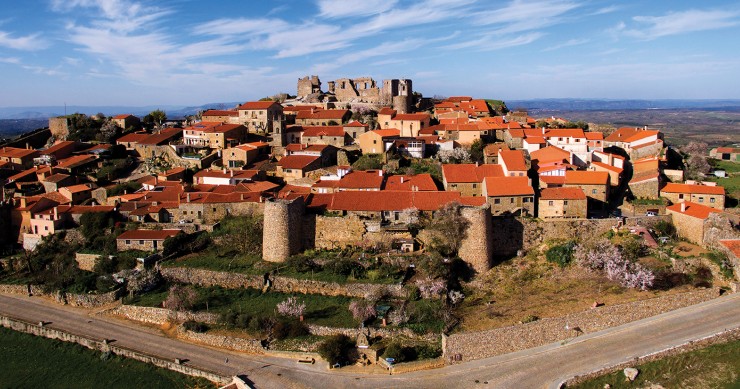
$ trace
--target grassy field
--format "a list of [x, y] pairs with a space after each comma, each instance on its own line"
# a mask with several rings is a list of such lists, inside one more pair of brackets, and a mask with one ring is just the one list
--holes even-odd
[[90, 350], [79, 345], [65, 342], [37, 337], [0, 327], [0, 350], [2, 350], [0, 361], [0, 388], [11, 388], [52, 387], [57, 388], [91, 388], [104, 386], [110, 388], [215, 388], [214, 384], [204, 379], [198, 379], [140, 362], [111, 355], [106, 357], [103, 353]]
[[722, 169], [726, 171], [728, 177], [724, 178], [712, 177], [708, 177], [706, 181], [712, 181], [725, 188], [726, 194], [732, 199], [726, 199], [726, 207], [738, 207], [738, 199], [740, 199], [740, 163], [738, 162], [723, 161], [717, 160], [710, 160], [711, 164], [717, 169]]
[[631, 382], [625, 381], [625, 376], [621, 370], [568, 388], [594, 389], [601, 389], [607, 383], [613, 388], [646, 388], [652, 385], [660, 385], [665, 388], [695, 388], [699, 389], [710, 388], [740, 388], [740, 339], [731, 342], [712, 346], [699, 350], [647, 363], [637, 367], [640, 372], [635, 381]]

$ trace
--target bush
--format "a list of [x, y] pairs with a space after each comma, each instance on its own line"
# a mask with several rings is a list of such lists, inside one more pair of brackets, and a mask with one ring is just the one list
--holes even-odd
[[330, 337], [319, 345], [318, 350], [319, 355], [324, 359], [328, 361], [330, 365], [343, 362], [350, 362], [350, 352], [355, 347], [355, 343], [348, 336], [341, 334]]
[[416, 359], [416, 353], [414, 349], [410, 347], [406, 347], [402, 346], [399, 342], [391, 342], [386, 348], [382, 356], [385, 358], [393, 358], [395, 361], [395, 363], [399, 363], [409, 361]]
[[566, 266], [572, 261], [575, 244], [575, 242], [571, 241], [564, 244], [559, 245], [549, 248], [546, 252], [546, 257], [547, 261], [558, 264], [562, 269]]
[[653, 230], [654, 230], [658, 237], [665, 236], [672, 238], [676, 238], [676, 228], [672, 223], [667, 221], [661, 220], [653, 226]]
[[275, 323], [273, 329], [272, 334], [275, 339], [281, 340], [289, 338], [293, 338], [308, 335], [309, 333], [308, 327], [302, 322], [295, 320], [280, 320]]
[[189, 331], [200, 333], [206, 332], [209, 328], [207, 324], [202, 322], [198, 322], [191, 320], [190, 320], [183, 323], [183, 328], [184, 328]]

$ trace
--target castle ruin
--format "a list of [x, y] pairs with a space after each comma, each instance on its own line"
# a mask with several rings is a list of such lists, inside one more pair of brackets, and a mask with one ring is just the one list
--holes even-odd
[[297, 84], [297, 99], [302, 100], [310, 100], [314, 99], [321, 100], [320, 95], [334, 99], [335, 103], [346, 104], [365, 104], [377, 107], [390, 106], [399, 113], [411, 113], [414, 101], [412, 81], [407, 79], [393, 79], [383, 80], [381, 88], [372, 77], [348, 78], [342, 78], [328, 82], [328, 90], [325, 94], [321, 89], [321, 82], [318, 76], [313, 75], [300, 78]]

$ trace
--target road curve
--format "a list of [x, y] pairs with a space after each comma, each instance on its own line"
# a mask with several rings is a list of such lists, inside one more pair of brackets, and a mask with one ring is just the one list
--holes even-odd
[[557, 343], [504, 355], [437, 369], [392, 376], [378, 374], [374, 375], [328, 371], [326, 364], [304, 365], [292, 360], [241, 354], [197, 345], [166, 337], [159, 330], [135, 325], [125, 321], [93, 314], [90, 310], [57, 305], [41, 298], [18, 296], [0, 295], [0, 314], [32, 322], [50, 322], [49, 327], [100, 339], [114, 339], [116, 345], [167, 358], [186, 358], [188, 364], [225, 375], [244, 375], [258, 388], [344, 388], [348, 387], [391, 388], [407, 387], [412, 388], [482, 387], [489, 388], [526, 388], [555, 387], [564, 379], [621, 363], [735, 328], [740, 328], [740, 294], [731, 294], [706, 302], [591, 334], [586, 334], [562, 343]]

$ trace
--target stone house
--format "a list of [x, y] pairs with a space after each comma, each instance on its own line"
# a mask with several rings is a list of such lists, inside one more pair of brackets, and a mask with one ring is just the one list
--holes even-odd
[[604, 137], [602, 132], [591, 131], [593, 132], [585, 132], [584, 134], [586, 138], [588, 146], [588, 151], [603, 151], [604, 143]]
[[506, 176], [504, 177], [485, 177], [483, 183], [483, 195], [486, 199], [487, 203], [491, 206], [491, 212], [494, 216], [503, 214], [534, 215], [534, 197], [535, 193], [528, 177], [524, 176]]
[[732, 147], [718, 147], [710, 150], [709, 155], [712, 158], [729, 161], [740, 162], [740, 148]]
[[288, 182], [303, 178], [310, 172], [321, 168], [322, 162], [320, 156], [298, 155], [290, 155], [282, 158], [277, 164], [277, 168], [276, 175], [283, 178], [287, 182]]
[[198, 185], [236, 185], [243, 182], [251, 182], [261, 179], [264, 173], [258, 170], [219, 169], [208, 169], [199, 171], [193, 175], [194, 183]]
[[337, 148], [330, 145], [314, 144], [310, 145], [298, 144], [290, 144], [285, 147], [285, 156], [305, 156], [320, 157], [320, 166], [325, 167], [335, 165], [337, 160]]
[[231, 169], [244, 167], [250, 164], [259, 158], [269, 155], [271, 150], [269, 144], [262, 142], [252, 142], [225, 149], [222, 154], [223, 166]]
[[650, 199], [658, 199], [660, 196], [660, 184], [661, 186], [660, 174], [656, 172], [657, 173], [643, 174], [632, 178], [628, 184], [630, 191], [635, 198]]
[[445, 191], [459, 192], [463, 197], [475, 197], [483, 195], [483, 182], [486, 177], [504, 177], [503, 168], [499, 165], [457, 164], [443, 164], [442, 168], [443, 184]]
[[214, 122], [234, 124], [238, 124], [239, 112], [235, 110], [206, 110], [201, 115], [201, 122]]
[[359, 141], [359, 136], [369, 131], [369, 125], [361, 123], [357, 121], [353, 121], [347, 124], [343, 125], [345, 133], [350, 137], [352, 143]]
[[151, 252], [162, 251], [165, 239], [175, 236], [183, 232], [180, 230], [129, 230], [116, 237], [117, 251], [137, 250]]
[[228, 215], [239, 216], [254, 214], [262, 214], [265, 196], [260, 192], [256, 192], [252, 191], [246, 192], [241, 191], [241, 184], [227, 193], [201, 192], [187, 192], [183, 194], [177, 208], [172, 210], [172, 220], [191, 222], [198, 224], [213, 224], [218, 222]]
[[655, 156], [659, 154], [663, 147], [663, 136], [661, 132], [657, 130], [649, 130], [646, 126], [642, 128], [628, 127], [623, 127], [618, 129], [604, 139], [604, 147], [619, 147], [626, 151], [629, 156], [633, 159], [637, 159], [650, 156]]
[[706, 182], [700, 184], [688, 180], [685, 184], [673, 183], [668, 183], [660, 190], [660, 196], [664, 197], [673, 203], [678, 203], [686, 201], [710, 207], [719, 210], [723, 210], [725, 202], [725, 191], [723, 187], [718, 186], [714, 183]]
[[303, 132], [301, 136], [301, 143], [305, 144], [328, 145], [334, 146], [338, 148], [342, 148], [350, 142], [350, 139], [342, 126], [303, 126]]
[[378, 123], [381, 129], [388, 129], [390, 128], [399, 129], [401, 136], [408, 137], [415, 137], [419, 135], [419, 131], [430, 126], [430, 115], [426, 113], [398, 114], [395, 110], [387, 109], [381, 109], [378, 114]]
[[247, 134], [247, 130], [245, 126], [237, 124], [226, 124], [215, 122], [202, 122], [194, 125], [183, 130], [183, 140], [186, 145], [198, 147], [208, 147], [214, 149], [222, 149], [234, 146], [246, 140]]
[[586, 218], [588, 213], [587, 198], [582, 189], [571, 187], [567, 188], [563, 187], [547, 188], [541, 190], [538, 203], [538, 217], [542, 219], [558, 219], [581, 218]]
[[352, 114], [350, 110], [342, 109], [317, 109], [309, 111], [299, 111], [296, 115], [296, 124], [304, 126], [322, 126], [341, 125], [348, 122], [351, 118]]
[[610, 178], [608, 172], [588, 171], [578, 171], [570, 170], [565, 172], [565, 179], [563, 187], [571, 187], [580, 188], [587, 197], [590, 205], [589, 209], [604, 209], [608, 203], [610, 191]]
[[504, 176], [513, 177], [513, 176], [522, 177], [527, 177], [528, 168], [523, 153], [519, 150], [507, 150], [499, 149], [498, 163], [502, 168]]
[[509, 147], [504, 143], [492, 143], [486, 145], [483, 150], [484, 164], [498, 164], [499, 150], [509, 150]]
[[0, 150], [0, 161], [5, 162], [16, 168], [16, 170], [27, 169], [32, 167], [34, 158], [39, 157], [39, 151], [31, 149], [27, 149], [11, 147], [2, 147]]
[[673, 223], [679, 236], [699, 245], [703, 245], [704, 241], [705, 222], [711, 213], [718, 213], [721, 211], [704, 205], [686, 201], [680, 203], [671, 205], [666, 208], [666, 213], [672, 216]]
[[609, 176], [610, 185], [613, 187], [618, 187], [622, 179], [623, 169], [618, 167], [599, 162], [592, 161], [589, 165], [588, 170], [595, 172], [606, 172]]
[[139, 155], [141, 157], [145, 159], [152, 158], [163, 154], [166, 152], [160, 149], [159, 147], [178, 140], [182, 137], [183, 133], [182, 129], [178, 128], [166, 128], [157, 133], [151, 134], [145, 138], [138, 141], [134, 146], [135, 150]]
[[116, 142], [117, 145], [123, 145], [127, 150], [131, 151], [135, 149], [136, 144], [150, 136], [151, 134], [144, 132], [139, 132], [135, 133], [130, 133], [123, 136], [117, 139]]
[[241, 105], [237, 108], [238, 116], [238, 123], [244, 125], [250, 133], [277, 133], [282, 134], [283, 120], [283, 108], [281, 104], [273, 101], [259, 101], [255, 102], [247, 102]]
[[284, 106], [283, 111], [285, 119], [285, 124], [291, 125], [296, 123], [296, 117], [299, 111], [311, 111], [316, 109], [319, 107], [312, 105], [296, 105], [294, 106]]
[[69, 199], [71, 203], [75, 204], [79, 204], [91, 198], [92, 189], [89, 185], [85, 184], [79, 184], [66, 187], [59, 188], [59, 193]]
[[445, 125], [444, 138], [456, 141], [460, 144], [464, 145], [468, 145], [472, 144], [476, 141], [489, 141], [495, 137], [495, 132], [489, 129], [485, 124], [476, 122], [471, 122], [467, 123], [458, 123]]
[[56, 173], [58, 174], [53, 174], [44, 178], [40, 181], [44, 188], [45, 193], [48, 193], [58, 191], [60, 188], [73, 185], [75, 184], [76, 178], [70, 175], [61, 173]]
[[400, 131], [396, 129], [382, 129], [380, 130], [369, 131], [359, 136], [359, 142], [361, 150], [363, 154], [381, 154], [387, 151], [393, 143], [394, 140], [400, 137]]
[[73, 155], [73, 153], [89, 145], [78, 142], [70, 141], [62, 141], [54, 144], [46, 149], [39, 152], [40, 157], [45, 163], [52, 164], [56, 161], [67, 158]]
[[76, 155], [59, 161], [54, 168], [57, 171], [72, 175], [81, 175], [87, 172], [91, 172], [97, 168], [98, 157], [94, 155]]
[[579, 128], [572, 129], [551, 129], [547, 130], [544, 136], [548, 143], [548, 144], [569, 152], [572, 154], [571, 163], [581, 166], [586, 166], [590, 159], [590, 157], [587, 139], [583, 130]]
[[134, 115], [128, 114], [121, 114], [113, 117], [112, 120], [117, 126], [124, 130], [131, 128], [136, 128], [140, 127], [141, 123], [140, 119]]

